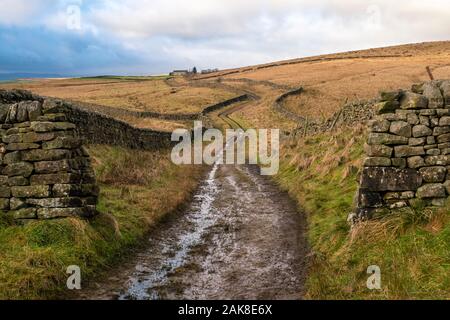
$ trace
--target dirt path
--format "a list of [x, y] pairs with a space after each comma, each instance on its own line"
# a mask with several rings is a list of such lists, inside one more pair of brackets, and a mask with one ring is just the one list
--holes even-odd
[[187, 211], [165, 223], [149, 237], [147, 247], [127, 263], [116, 270], [111, 271], [112, 276], [101, 283], [96, 284], [81, 293], [81, 299], [283, 299], [302, 299], [306, 267], [307, 244], [304, 235], [305, 222], [303, 216], [297, 212], [296, 206], [287, 195], [281, 192], [266, 178], [259, 175], [258, 167], [240, 166], [222, 166], [216, 165], [211, 170]]

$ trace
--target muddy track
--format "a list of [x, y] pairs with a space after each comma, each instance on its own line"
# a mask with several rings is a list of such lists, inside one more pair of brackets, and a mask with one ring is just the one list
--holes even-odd
[[160, 225], [149, 237], [144, 249], [119, 268], [111, 270], [110, 277], [83, 290], [78, 298], [85, 299], [121, 299], [125, 300], [174, 299], [302, 299], [307, 267], [307, 243], [305, 237], [305, 223], [304, 216], [298, 213], [295, 203], [284, 193], [279, 191], [268, 178], [260, 176], [258, 167], [216, 165], [211, 170], [198, 191], [190, 207], [183, 213]]

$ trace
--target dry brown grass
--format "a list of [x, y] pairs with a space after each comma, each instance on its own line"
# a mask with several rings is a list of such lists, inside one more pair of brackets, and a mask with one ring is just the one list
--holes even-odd
[[[375, 98], [381, 90], [389, 90], [401, 88], [408, 88], [414, 83], [429, 80], [425, 67], [431, 66], [435, 78], [440, 79], [450, 78], [450, 42], [435, 42], [429, 43], [368, 50], [325, 56], [327, 59], [338, 58], [338, 60], [310, 61], [319, 59], [321, 57], [314, 57], [301, 60], [295, 60], [297, 64], [275, 66], [270, 68], [249, 71], [223, 76], [223, 80], [232, 79], [246, 78], [258, 81], [269, 81], [294, 87], [305, 86], [306, 92], [299, 96], [289, 98], [285, 107], [301, 115], [316, 119], [328, 118], [342, 106], [347, 99], [351, 101]], [[267, 123], [281, 124], [278, 119], [272, 117], [271, 112], [267, 112], [270, 107], [267, 103], [264, 107], [257, 107], [253, 110], [246, 108], [246, 114], [240, 116], [246, 118], [257, 126], [262, 125], [267, 126]], [[276, 94], [273, 89], [267, 88], [268, 94], [272, 96]], [[380, 58], [379, 56], [393, 56], [397, 56]]]
[[190, 86], [187, 81], [180, 81], [176, 87], [169, 86], [163, 79], [149, 80], [135, 80], [137, 81], [98, 78], [100, 79], [67, 79], [45, 80], [37, 80], [15, 83], [2, 84], [0, 87], [7, 89], [18, 88], [29, 90], [41, 95], [66, 99], [108, 106], [140, 111], [148, 111], [166, 114], [169, 113], [194, 113], [202, 111], [207, 106], [225, 100], [234, 96], [234, 94], [225, 90]]

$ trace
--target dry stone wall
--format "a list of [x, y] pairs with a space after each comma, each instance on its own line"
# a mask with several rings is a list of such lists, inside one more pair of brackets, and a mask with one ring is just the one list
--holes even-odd
[[18, 220], [46, 219], [61, 218], [74, 216], [85, 217], [93, 217], [96, 213], [96, 206], [99, 189], [97, 185], [89, 156], [76, 133], [76, 125], [68, 121], [68, 117], [61, 105], [53, 100], [40, 97], [24, 91], [0, 91], [0, 133], [1, 137], [0, 152], [0, 213]]
[[433, 81], [413, 86], [412, 91], [405, 91], [385, 92], [381, 94], [380, 102], [376, 105], [377, 116], [369, 122], [369, 135], [365, 150], [367, 156], [365, 160], [360, 182], [360, 187], [356, 196], [357, 204], [356, 216], [361, 219], [368, 218], [383, 214], [392, 209], [407, 207], [415, 201], [422, 201], [431, 206], [444, 206], [450, 193], [450, 81]]

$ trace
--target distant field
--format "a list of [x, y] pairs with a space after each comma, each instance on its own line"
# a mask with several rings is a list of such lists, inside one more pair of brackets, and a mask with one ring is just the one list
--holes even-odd
[[166, 77], [117, 77], [109, 76], [103, 77], [54, 80], [38, 80], [23, 82], [0, 84], [1, 88], [20, 88], [30, 90], [38, 94], [113, 107], [142, 111], [149, 111], [166, 114], [171, 113], [193, 113], [202, 111], [207, 106], [235, 96], [226, 90], [203, 87], [192, 87], [185, 81], [177, 81], [177, 86], [173, 87], [166, 82]]
[[[286, 108], [300, 115], [318, 119], [328, 118], [342, 106], [346, 100], [353, 101], [361, 99], [370, 99], [376, 97], [380, 90], [386, 90], [402, 88], [409, 88], [412, 83], [429, 80], [425, 67], [430, 66], [436, 79], [450, 78], [450, 42], [434, 42], [430, 43], [417, 44], [358, 51], [272, 63], [270, 64], [231, 70], [225, 70], [209, 76], [210, 81], [214, 80], [213, 76], [221, 77], [222, 81], [241, 79], [249, 79], [255, 81], [269, 81], [294, 87], [304, 86], [306, 90], [304, 94], [289, 98], [286, 103]], [[267, 126], [267, 123], [280, 123], [271, 117], [270, 105], [265, 104], [246, 109], [240, 116], [246, 118], [255, 126]], [[276, 92], [267, 87], [266, 96], [275, 96]]]

